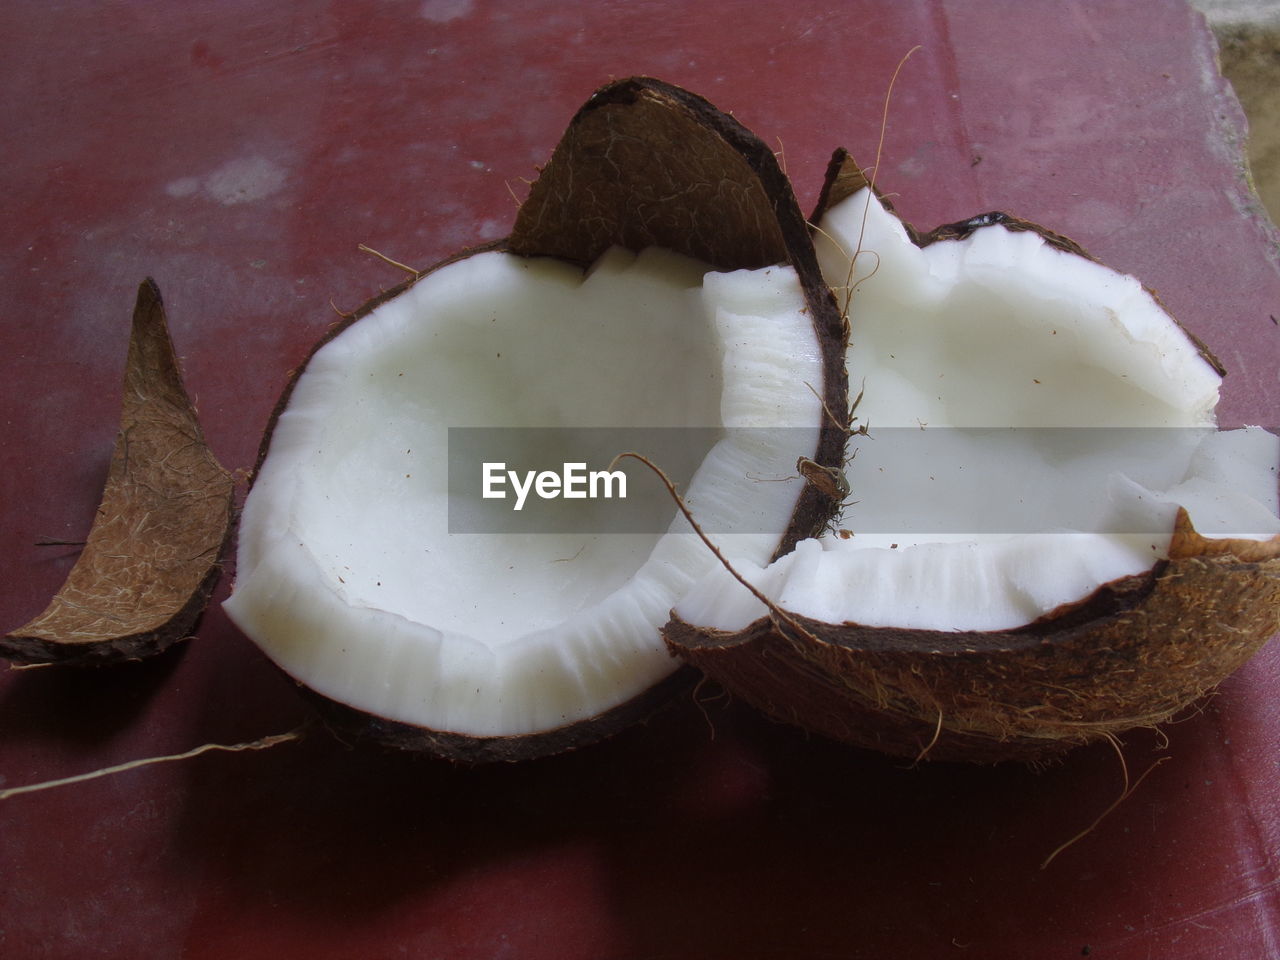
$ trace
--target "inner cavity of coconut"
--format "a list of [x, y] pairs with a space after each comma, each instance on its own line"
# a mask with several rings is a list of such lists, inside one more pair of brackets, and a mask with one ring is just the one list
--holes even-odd
[[[716, 562], [672, 508], [670, 528], [649, 533], [450, 533], [448, 444], [450, 427], [554, 428], [701, 427], [707, 450], [685, 493], [709, 529], [732, 531], [716, 538], [737, 562], [764, 564], [776, 549], [802, 489], [794, 463], [816, 445], [821, 405], [806, 383], [821, 388], [820, 352], [795, 271], [783, 267], [724, 274], [672, 253], [652, 249], [638, 256], [615, 248], [586, 273], [559, 261], [487, 252], [443, 266], [344, 331], [312, 356], [279, 419], [241, 521], [237, 581], [225, 608], [234, 621], [294, 678], [334, 700], [401, 722], [477, 736], [515, 735], [546, 730], [597, 714], [635, 697], [675, 668], [658, 635], [675, 601]], [[776, 449], [759, 447], [759, 432], [737, 428], [782, 427]], [[792, 478], [762, 484], [756, 476]]]
[[[1258, 539], [1277, 534], [1277, 473], [1280, 439], [1260, 427], [1217, 432], [1214, 417], [1220, 376], [1138, 281], [1054, 246], [1032, 231], [981, 226], [967, 238], [915, 246], [901, 223], [864, 190], [831, 209], [820, 225], [818, 245], [824, 275], [842, 303], [848, 298], [851, 339], [848, 360], [852, 392], [865, 391], [855, 413], [869, 434], [851, 437], [846, 473], [851, 493], [837, 532], [806, 542], [767, 569], [743, 565], [741, 571], [784, 609], [827, 622], [934, 629], [998, 630], [1022, 626], [1121, 577], [1144, 572], [1167, 554], [1178, 506], [1183, 506], [1201, 534]], [[714, 573], [696, 587], [676, 609], [687, 622], [734, 631], [764, 615], [765, 608], [727, 575]]]

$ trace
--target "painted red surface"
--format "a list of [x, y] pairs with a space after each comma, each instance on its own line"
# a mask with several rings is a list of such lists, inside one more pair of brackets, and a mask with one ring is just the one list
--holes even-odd
[[[129, 311], [140, 278], [158, 279], [212, 446], [227, 466], [247, 468], [286, 372], [342, 309], [399, 280], [398, 272], [355, 249], [361, 241], [416, 266], [508, 231], [518, 195], [589, 91], [611, 77], [652, 74], [702, 93], [779, 147], [804, 206], [812, 206], [829, 151], [840, 144], [873, 161], [885, 89], [897, 60], [919, 43], [895, 90], [879, 182], [922, 227], [998, 208], [1045, 223], [1146, 282], [1228, 365], [1222, 421], [1280, 424], [1280, 282], [1274, 229], [1262, 218], [1239, 169], [1243, 117], [1215, 69], [1211, 35], [1180, 2], [704, 2], [501, 3], [496, 0], [58, 4], [14, 1], [0, 6], [0, 185], [5, 189], [0, 231], [0, 536], [0, 627], [13, 628], [39, 611], [74, 561], [73, 549], [33, 546], [40, 537], [81, 538], [91, 521], [113, 439]], [[213, 755], [0, 802], [0, 956], [20, 958], [671, 958], [1259, 958], [1280, 956], [1280, 646], [1274, 643], [1162, 741], [1141, 733], [1125, 741], [1132, 775], [1167, 757], [1130, 798], [1043, 871], [1040, 861], [1102, 812], [1121, 791], [1121, 766], [1109, 748], [1085, 749], [1046, 771], [905, 765], [802, 736], [723, 702], [678, 702], [646, 726], [574, 755], [519, 766], [470, 770], [343, 745], [319, 735], [263, 754]], [[233, 742], [291, 729], [307, 714], [291, 688], [213, 604], [194, 641], [155, 663], [92, 674], [37, 670], [0, 675], [0, 777], [10, 787], [212, 742]]]

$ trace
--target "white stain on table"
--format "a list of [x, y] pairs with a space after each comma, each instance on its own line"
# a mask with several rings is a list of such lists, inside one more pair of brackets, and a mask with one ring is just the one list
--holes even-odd
[[170, 182], [165, 189], [170, 196], [180, 198], [202, 193], [208, 198], [224, 205], [233, 205], [259, 200], [276, 193], [284, 186], [287, 176], [285, 169], [262, 156], [253, 155], [234, 159], [222, 165], [202, 179], [195, 177], [183, 177]]
[[262, 199], [280, 190], [286, 179], [285, 170], [264, 157], [253, 156], [229, 161], [204, 180], [204, 191], [215, 200], [226, 205], [230, 205]]

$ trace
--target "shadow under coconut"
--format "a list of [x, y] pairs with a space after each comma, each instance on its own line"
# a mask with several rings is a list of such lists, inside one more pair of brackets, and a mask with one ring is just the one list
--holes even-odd
[[9, 669], [0, 686], [0, 726], [10, 744], [30, 739], [59, 742], [88, 752], [132, 726], [171, 677], [185, 655], [190, 641], [178, 642], [164, 652], [141, 661], [98, 667], [71, 667], [56, 665]]
[[[934, 944], [940, 953], [960, 943], [1040, 943], [1045, 928], [1086, 945], [1120, 890], [1178, 867], [1176, 860], [1150, 856], [1138, 831], [1151, 817], [1148, 794], [1138, 792], [1043, 872], [1040, 862], [1105, 810], [1122, 787], [1117, 754], [1107, 745], [1079, 750], [1040, 772], [1021, 766], [919, 765], [849, 748], [773, 723], [741, 705], [683, 699], [670, 704], [645, 724], [575, 753], [512, 765], [467, 766], [339, 742], [320, 729], [265, 754], [211, 757], [184, 766], [188, 780], [172, 843], [204, 891], [187, 940], [214, 956], [232, 946], [246, 959], [311, 946], [314, 956], [391, 952], [400, 943], [447, 953], [461, 942], [530, 958], [891, 956], [905, 944]], [[1197, 752], [1187, 745], [1217, 736], [1203, 715], [1178, 727], [1178, 760]], [[1125, 750], [1136, 775], [1159, 740], [1140, 732]], [[1151, 777], [1183, 776], [1187, 767], [1169, 763]], [[1088, 876], [1087, 898], [1077, 887]]]
[[[173, 840], [218, 899], [204, 905], [212, 932], [230, 916], [256, 930], [258, 916], [286, 941], [288, 932], [306, 938], [358, 929], [368, 938], [370, 921], [412, 911], [416, 931], [448, 923], [448, 906], [461, 884], [480, 900], [465, 907], [471, 916], [493, 909], [497, 929], [516, 906], [494, 895], [526, 870], [536, 874], [549, 862], [578, 873], [584, 865], [576, 857], [607, 862], [614, 856], [596, 851], [650, 833], [668, 817], [670, 791], [701, 764], [707, 738], [705, 722], [690, 703], [675, 703], [610, 740], [568, 754], [518, 763], [468, 767], [429, 757], [391, 752], [366, 744], [346, 745], [316, 726], [303, 741], [254, 757], [224, 757], [189, 765], [185, 804]], [[538, 893], [539, 882], [521, 883], [527, 897]], [[233, 769], [237, 788], [229, 793], [223, 784]]]
[[[697, 776], [696, 792], [680, 815], [649, 823], [650, 834], [611, 846], [612, 902], [627, 928], [632, 955], [647, 957], [870, 957], [944, 955], [962, 946], [978, 946], [985, 957], [1032, 955], [1047, 943], [1079, 944], [1062, 955], [1076, 955], [1098, 928], [1115, 922], [1115, 901], [1124, 891], [1158, 884], [1161, 872], [1180, 869], [1172, 859], [1148, 856], [1149, 838], [1137, 832], [1150, 821], [1150, 804], [1135, 794], [1044, 869], [1040, 865], [1057, 847], [1087, 828], [1119, 795], [1122, 779], [1116, 753], [1107, 745], [1080, 749], [1039, 772], [1014, 763], [988, 767], [941, 763], [916, 766], [823, 741], [734, 710], [722, 713], [723, 733]], [[1159, 738], [1144, 731], [1130, 736], [1126, 754], [1140, 773]], [[1019, 943], [1032, 952], [1006, 953]], [[1088, 891], [1080, 890], [1081, 876], [1088, 875]]]

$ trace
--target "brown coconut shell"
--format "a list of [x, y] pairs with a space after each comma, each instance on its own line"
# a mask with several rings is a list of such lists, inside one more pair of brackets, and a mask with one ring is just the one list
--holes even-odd
[[915, 630], [822, 623], [801, 617], [761, 619], [735, 634], [712, 631], [674, 617], [663, 632], [670, 648], [734, 694], [776, 718], [855, 745], [915, 759], [978, 761], [1037, 760], [1133, 727], [1158, 725], [1199, 699], [1243, 664], [1280, 628], [1280, 541], [1271, 541], [1269, 560], [1245, 561], [1229, 552], [1185, 556], [1159, 563], [1148, 573], [1105, 584], [1086, 600], [1015, 630], [992, 632]]
[[[670, 649], [730, 691], [775, 718], [842, 741], [904, 757], [970, 761], [1037, 760], [1133, 727], [1158, 725], [1201, 698], [1244, 663], [1280, 629], [1280, 537], [1265, 542], [1205, 538], [1196, 533], [1185, 511], [1179, 511], [1167, 556], [1146, 573], [1104, 584], [1089, 596], [1017, 629], [989, 632], [924, 630], [823, 623], [777, 610], [738, 632], [715, 631], [674, 617], [663, 632]], [[924, 233], [907, 226], [918, 246], [962, 237], [992, 225], [1035, 232], [1060, 249], [1087, 257], [1076, 243], [1028, 222], [996, 212]], [[813, 221], [817, 223], [827, 209], [869, 183], [841, 150], [834, 159]], [[1209, 361], [1222, 370], [1206, 349], [1191, 337]]]
[[[848, 379], [844, 361], [847, 332], [835, 298], [822, 277], [806, 221], [772, 150], [747, 128], [700, 96], [654, 78], [639, 77], [612, 83], [598, 90], [576, 114], [518, 214], [507, 249], [522, 256], [554, 256], [587, 266], [614, 244], [636, 251], [655, 245], [707, 262], [722, 272], [786, 264], [796, 269], [824, 357], [823, 385], [813, 384], [829, 414], [822, 423], [818, 447], [808, 459], [823, 467], [841, 470], [847, 433]], [[808, 483], [775, 557], [789, 552], [797, 541], [821, 531], [840, 506], [839, 497]]]
[[[642, 76], [611, 83], [597, 91], [577, 112], [517, 214], [512, 234], [506, 239], [461, 252], [371, 300], [329, 331], [312, 352], [435, 269], [477, 253], [500, 249], [523, 257], [554, 257], [586, 268], [614, 244], [636, 251], [656, 245], [701, 260], [720, 270], [751, 269], [782, 263], [796, 268], [824, 358], [824, 383], [812, 385], [829, 411], [844, 411], [848, 402], [844, 325], [833, 295], [821, 277], [806, 221], [772, 151], [748, 129], [704, 99], [665, 82]], [[696, 681], [696, 673], [685, 667], [636, 697], [597, 716], [545, 731], [512, 737], [484, 737], [422, 728], [376, 716], [299, 685], [329, 728], [340, 738], [361, 739], [465, 762], [513, 761], [557, 753], [599, 741], [635, 723]], [[779, 531], [778, 556], [822, 529], [840, 508], [838, 499], [808, 484], [785, 531]], [[823, 467], [841, 468], [846, 426], [833, 416], [822, 424], [819, 441], [809, 458]], [[268, 455], [274, 425], [306, 367], [305, 361], [291, 376], [264, 435], [257, 465]]]
[[92, 665], [139, 659], [154, 654], [190, 635], [215, 586], [234, 517], [234, 481], [213, 456], [205, 442], [194, 407], [184, 387], [158, 287], [149, 277], [139, 286], [127, 358], [121, 420], [101, 504], [83, 550], [58, 593], [40, 616], [0, 639], [0, 653], [16, 662]]

